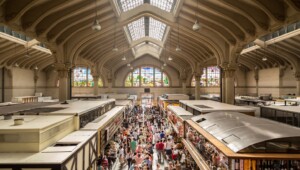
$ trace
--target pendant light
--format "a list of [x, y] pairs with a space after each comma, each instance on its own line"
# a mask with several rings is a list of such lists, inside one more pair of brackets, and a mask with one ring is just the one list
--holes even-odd
[[268, 60], [266, 56], [266, 46], [264, 42], [264, 56], [262, 57], [262, 61], [267, 61]]
[[118, 50], [118, 48], [116, 46], [116, 24], [115, 22], [114, 29], [114, 45], [112, 51], [117, 52]]
[[19, 65], [20, 64], [16, 63], [15, 62], [14, 67], [19, 67]]
[[30, 47], [26, 47], [26, 52], [25, 57], [28, 58], [30, 57], [28, 48]]
[[35, 65], [34, 70], [38, 70], [38, 67], [36, 66]]
[[128, 62], [127, 67], [130, 67], [132, 65], [129, 63]]
[[196, 0], [197, 2], [197, 8], [195, 11], [195, 17], [196, 19], [194, 25], [192, 27], [193, 31], [197, 31], [200, 30], [201, 27], [199, 23], [198, 22], [198, 11], [197, 10], [199, 10], [198, 7], [198, 0]]
[[97, 11], [97, 0], [95, 0], [95, 18], [93, 23], [92, 28], [94, 31], [100, 31], [101, 29], [101, 25], [99, 24], [99, 20], [96, 18], [98, 18]]
[[173, 59], [171, 55], [171, 50], [170, 52], [171, 48], [171, 36], [170, 34], [169, 43], [169, 52], [170, 54], [168, 58], [169, 61], [172, 61]]
[[122, 61], [126, 61], [125, 50], [125, 46], [124, 44], [123, 50], [123, 54]]
[[167, 65], [165, 61], [163, 65], [164, 66], [166, 67]]
[[133, 70], [133, 67], [130, 67], [131, 70]]
[[182, 51], [181, 50], [179, 43], [179, 21], [177, 21], [177, 46], [175, 50], [178, 52]]

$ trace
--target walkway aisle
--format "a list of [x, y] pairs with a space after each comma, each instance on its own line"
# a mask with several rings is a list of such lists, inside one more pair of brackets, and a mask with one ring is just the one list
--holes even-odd
[[[173, 149], [175, 154], [177, 150], [175, 147], [173, 139], [174, 138], [170, 133], [170, 128], [165, 121], [162, 120], [162, 117], [155, 109], [143, 108], [139, 106], [133, 109], [133, 112], [128, 114], [124, 120], [123, 125], [116, 134], [114, 138], [115, 143], [121, 145], [115, 150], [111, 150], [106, 151], [105, 156], [99, 159], [104, 170], [128, 170], [164, 170], [166, 166], [168, 166], [169, 161], [164, 159], [163, 163], [159, 163], [158, 157], [158, 153], [156, 149], [156, 145], [157, 141], [160, 141], [159, 147], [164, 153], [164, 149], [168, 149], [171, 154]], [[111, 167], [107, 167], [112, 164], [107, 165], [108, 159], [107, 159], [109, 154], [111, 159], [111, 153], [118, 153], [114, 156], [116, 163]], [[123, 160], [123, 167], [121, 167], [120, 160]], [[159, 164], [159, 169], [157, 168]], [[175, 160], [172, 161], [175, 163]]]

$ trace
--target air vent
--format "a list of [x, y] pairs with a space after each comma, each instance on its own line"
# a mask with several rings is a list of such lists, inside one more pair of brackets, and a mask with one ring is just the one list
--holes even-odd
[[226, 143], [227, 144], [229, 144], [233, 142], [234, 141], [240, 140], [240, 138], [232, 134], [233, 135], [230, 135], [222, 139], [222, 141]]
[[205, 118], [202, 118], [196, 121], [198, 123], [202, 122], [206, 120]]

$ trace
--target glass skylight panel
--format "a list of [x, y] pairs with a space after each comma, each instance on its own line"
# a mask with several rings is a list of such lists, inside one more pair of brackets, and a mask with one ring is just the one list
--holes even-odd
[[166, 24], [163, 23], [150, 17], [149, 24], [149, 37], [151, 37], [160, 41], [162, 41], [162, 39], [164, 35], [166, 27]]
[[175, 0], [150, 0], [150, 4], [159, 8], [165, 11], [170, 12], [171, 12], [172, 9], [175, 3]]
[[134, 41], [139, 39], [145, 37], [145, 22], [144, 17], [141, 18], [128, 24], [128, 29], [130, 33], [132, 40]]
[[118, 0], [119, 6], [123, 12], [125, 12], [135, 8], [143, 4], [144, 2], [144, 0]]

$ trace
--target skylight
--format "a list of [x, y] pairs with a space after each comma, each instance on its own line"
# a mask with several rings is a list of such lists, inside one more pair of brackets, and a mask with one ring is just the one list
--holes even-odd
[[150, 17], [143, 17], [139, 19], [128, 24], [128, 27], [127, 25], [132, 41], [133, 41], [137, 40], [146, 36], [148, 36], [152, 38], [157, 40], [162, 41], [163, 37], [165, 33], [166, 28], [166, 24], [163, 23], [157, 20]]
[[134, 41], [139, 39], [145, 37], [145, 21], [144, 17], [141, 18], [128, 24], [128, 28], [132, 39]]
[[171, 12], [172, 9], [175, 3], [175, 0], [150, 0], [150, 4], [159, 8], [165, 11], [170, 12]]
[[165, 11], [170, 12], [173, 10], [174, 5], [176, 1], [177, 0], [118, 0], [118, 4], [121, 10], [124, 12], [131, 10], [145, 3], [150, 3], [150, 5], [152, 5], [161, 9]]
[[144, 0], [118, 0], [119, 7], [121, 8], [123, 12], [125, 12], [135, 8], [143, 4], [144, 4]]
[[153, 38], [161, 41], [163, 37], [166, 27], [166, 24], [163, 23], [150, 17], [149, 35], [149, 36]]

